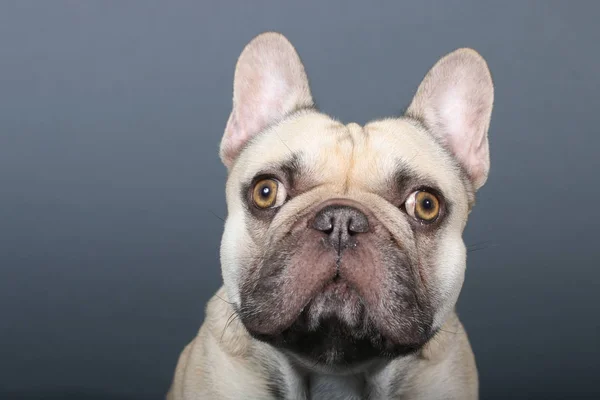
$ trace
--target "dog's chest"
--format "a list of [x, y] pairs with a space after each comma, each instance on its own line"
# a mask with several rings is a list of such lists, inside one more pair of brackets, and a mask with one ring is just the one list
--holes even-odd
[[362, 400], [365, 390], [365, 384], [363, 380], [350, 376], [330, 376], [314, 375], [309, 378], [308, 399], [313, 400]]
[[389, 400], [390, 398], [385, 387], [381, 382], [371, 381], [368, 383], [364, 376], [338, 376], [313, 374], [298, 380], [292, 379], [293, 383], [288, 387], [288, 394], [285, 400], [385, 400]]

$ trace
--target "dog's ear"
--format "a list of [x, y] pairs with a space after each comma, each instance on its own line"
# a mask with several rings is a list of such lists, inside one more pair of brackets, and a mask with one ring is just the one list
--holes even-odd
[[427, 74], [420, 85], [412, 102], [407, 110], [406, 115], [421, 120], [427, 127], [454, 155], [464, 168], [477, 191], [487, 179], [490, 164], [488, 140], [487, 135], [493, 106], [494, 92], [492, 78], [485, 60], [474, 49], [457, 49], [439, 60]]
[[310, 107], [314, 105], [304, 67], [294, 47], [283, 35], [273, 32], [268, 32], [257, 36], [244, 48], [237, 62], [234, 79], [233, 100], [233, 108], [226, 126], [220, 149], [220, 156], [226, 167], [230, 168], [244, 146], [252, 137], [290, 113], [300, 108]]

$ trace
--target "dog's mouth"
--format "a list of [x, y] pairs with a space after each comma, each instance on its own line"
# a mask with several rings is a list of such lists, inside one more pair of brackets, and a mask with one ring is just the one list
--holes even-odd
[[354, 329], [358, 329], [365, 316], [365, 306], [363, 300], [353, 286], [347, 281], [337, 277], [325, 284], [322, 290], [313, 297], [302, 311], [299, 318], [306, 326], [307, 331], [317, 331], [325, 321], [332, 319], [336, 319]]
[[312, 365], [323, 365], [327, 367], [351, 367], [369, 362], [375, 359], [391, 358], [416, 352], [433, 336], [432, 332], [426, 333], [421, 340], [401, 344], [385, 335], [379, 327], [381, 322], [376, 321], [358, 291], [347, 281], [338, 277], [329, 281], [308, 303], [289, 327], [279, 333], [270, 335], [258, 334], [250, 334], [258, 339], [290, 353]]
[[[305, 300], [305, 304], [297, 309], [296, 315], [281, 315], [289, 322], [280, 325], [280, 329], [276, 331], [265, 332], [255, 328], [255, 324], [246, 325], [252, 335], [262, 339], [279, 335], [291, 329], [313, 331], [321, 329], [325, 322], [335, 318], [353, 328], [357, 328], [365, 315], [365, 306], [362, 298], [350, 282], [336, 275], [321, 285]], [[242, 320], [252, 320], [247, 316], [255, 313], [251, 311], [241, 312]]]

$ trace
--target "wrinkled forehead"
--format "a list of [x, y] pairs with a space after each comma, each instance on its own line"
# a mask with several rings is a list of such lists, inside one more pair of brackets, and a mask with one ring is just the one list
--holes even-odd
[[466, 196], [469, 191], [468, 182], [459, 166], [446, 150], [417, 123], [407, 119], [388, 119], [371, 122], [363, 127], [353, 123], [345, 125], [317, 112], [306, 112], [287, 119], [272, 127], [254, 138], [242, 153], [231, 172], [230, 181], [247, 182], [261, 174], [287, 174], [289, 179], [300, 178], [310, 186], [328, 184], [347, 191], [353, 190], [375, 192], [383, 190], [393, 181], [402, 180], [422, 185], [433, 186], [449, 196], [456, 197]]

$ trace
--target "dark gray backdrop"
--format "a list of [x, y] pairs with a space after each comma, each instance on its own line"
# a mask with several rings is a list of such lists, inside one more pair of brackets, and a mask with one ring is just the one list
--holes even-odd
[[320, 108], [345, 122], [359, 122], [396, 113], [407, 105], [423, 75], [439, 57], [458, 47], [473, 46], [487, 58], [496, 83], [496, 99], [490, 134], [492, 169], [464, 236], [470, 249], [467, 276], [459, 307], [479, 363], [482, 399], [598, 398], [600, 246], [598, 242], [599, 214], [599, 46], [599, 2], [518, 1], [358, 2], [314, 2], [1, 1], [0, 14], [0, 398], [96, 398], [137, 399], [160, 398], [167, 389], [179, 352], [202, 323], [204, 304], [220, 284], [218, 249], [223, 224], [225, 171], [216, 153], [230, 107], [234, 64], [245, 43], [264, 30], [278, 30], [289, 36], [304, 60]]

